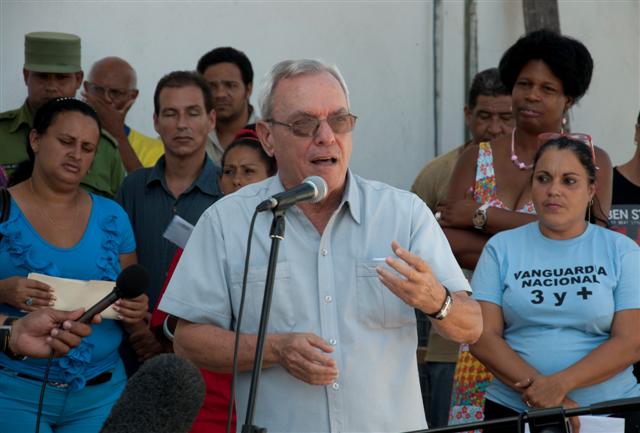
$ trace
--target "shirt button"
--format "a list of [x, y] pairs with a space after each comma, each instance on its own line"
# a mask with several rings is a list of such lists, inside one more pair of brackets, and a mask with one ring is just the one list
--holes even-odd
[[332, 388], [337, 391], [338, 389], [339, 391], [340, 385], [336, 382], [335, 382], [332, 384]]
[[332, 297], [328, 295], [324, 297], [325, 304], [326, 303], [331, 303], [332, 301]]
[[334, 339], [330, 339], [329, 341], [330, 345], [335, 346], [336, 346], [337, 342], [338, 341]]
[[327, 249], [324, 249], [324, 247], [321, 251], [321, 255], [324, 256], [326, 256], [328, 253]]
[[177, 213], [177, 207], [174, 206], [173, 208], [173, 212], [174, 214]]

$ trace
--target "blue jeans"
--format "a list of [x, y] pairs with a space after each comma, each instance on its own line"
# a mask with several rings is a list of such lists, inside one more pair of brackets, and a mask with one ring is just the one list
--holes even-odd
[[449, 413], [454, 375], [456, 363], [434, 362], [427, 362], [426, 367], [429, 389], [428, 410], [427, 417], [428, 423], [430, 428], [441, 427], [447, 426], [448, 422]]
[[[113, 372], [111, 380], [105, 383], [86, 387], [76, 391], [71, 391], [66, 388], [47, 386], [44, 396], [44, 401], [40, 427], [41, 433], [95, 433], [99, 432], [112, 407], [120, 396], [126, 383], [126, 377], [123, 366], [120, 361]], [[36, 417], [41, 386], [42, 382], [25, 378], [17, 377], [15, 371], [0, 369], [0, 432], [30, 432], [35, 431]]]

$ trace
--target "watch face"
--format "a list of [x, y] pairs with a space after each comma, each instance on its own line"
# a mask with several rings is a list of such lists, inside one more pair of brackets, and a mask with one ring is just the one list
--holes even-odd
[[473, 217], [472, 221], [475, 227], [479, 227], [482, 228], [484, 225], [486, 221], [486, 215], [484, 212], [480, 211], [476, 211], [476, 212]]

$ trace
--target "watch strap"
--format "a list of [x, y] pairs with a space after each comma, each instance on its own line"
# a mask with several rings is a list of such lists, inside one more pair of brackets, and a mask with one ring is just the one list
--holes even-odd
[[13, 322], [19, 318], [17, 317], [9, 317], [5, 319], [4, 324], [0, 325], [0, 348], [4, 354], [8, 357], [13, 360], [22, 360], [26, 359], [26, 356], [17, 354], [12, 351], [10, 347], [10, 342], [12, 327]]
[[453, 299], [450, 292], [444, 285], [443, 287], [445, 290], [445, 298], [442, 305], [439, 310], [435, 313], [431, 314], [427, 314], [427, 316], [437, 320], [442, 320], [448, 315], [451, 310], [453, 303]]

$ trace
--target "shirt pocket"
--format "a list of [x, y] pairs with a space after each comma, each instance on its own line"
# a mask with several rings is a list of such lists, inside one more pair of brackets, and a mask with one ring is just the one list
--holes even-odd
[[[267, 331], [271, 333], [277, 333], [290, 332], [296, 325], [294, 312], [295, 302], [292, 295], [290, 266], [288, 262], [281, 262], [277, 265]], [[267, 272], [267, 266], [251, 268], [247, 275], [247, 282], [244, 314], [241, 326], [242, 332], [257, 334], [259, 326]], [[231, 283], [236, 303], [239, 307], [242, 287], [243, 271], [232, 272], [232, 279]]]
[[380, 261], [364, 261], [356, 263], [356, 284], [358, 319], [366, 325], [372, 328], [396, 328], [404, 326], [408, 324], [416, 324], [416, 319], [414, 309], [409, 306], [386, 287], [380, 280], [376, 271], [376, 267], [384, 263]]

